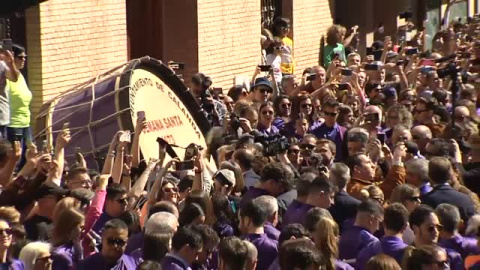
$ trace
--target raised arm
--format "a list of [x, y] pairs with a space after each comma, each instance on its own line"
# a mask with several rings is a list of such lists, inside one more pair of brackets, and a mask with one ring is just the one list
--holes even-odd
[[140, 197], [145, 188], [151, 172], [155, 167], [156, 166], [158, 161], [153, 159], [152, 158], [149, 162], [147, 167], [141, 175], [137, 180], [130, 191], [130, 197], [132, 197], [136, 198]]
[[177, 158], [173, 159], [171, 159], [160, 171], [157, 178], [154, 183], [149, 193], [148, 194], [148, 198], [147, 202], [151, 205], [155, 203], [158, 192], [160, 190], [163, 179], [166, 174], [171, 166], [175, 163], [176, 163], [181, 161]]
[[147, 128], [147, 123], [145, 118], [138, 118], [137, 121], [135, 129], [135, 133], [133, 138], [131, 151], [132, 157], [132, 167], [134, 168], [138, 168], [140, 161], [140, 154], [139, 141], [142, 131]]
[[19, 141], [13, 141], [11, 149], [8, 150], [7, 155], [7, 160], [6, 165], [2, 168], [0, 170], [0, 183], [4, 188], [12, 179], [14, 170], [18, 161], [20, 160], [21, 154], [21, 146]]
[[66, 146], [69, 142], [71, 138], [69, 129], [67, 128], [62, 130], [60, 134], [57, 136], [55, 148], [55, 154], [54, 161], [56, 164], [56, 169], [54, 173], [50, 174], [48, 179], [46, 180], [52, 181], [56, 184], [60, 186], [63, 172], [65, 159], [64, 160], [65, 152], [65, 148]]
[[3, 53], [4, 57], [3, 61], [4, 60], [8, 68], [6, 72], [6, 75], [7, 79], [13, 82], [17, 82], [20, 72], [16, 66], [14, 61], [14, 57], [12, 52], [7, 50]]
[[122, 133], [122, 131], [118, 131], [113, 138], [109, 146], [108, 152], [105, 161], [102, 171], [102, 174], [111, 174], [115, 157], [115, 150], [117, 146], [118, 142], [118, 139]]

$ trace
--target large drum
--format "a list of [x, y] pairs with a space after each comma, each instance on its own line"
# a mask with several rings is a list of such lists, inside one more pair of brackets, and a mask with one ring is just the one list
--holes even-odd
[[[72, 160], [75, 155], [75, 148], [79, 146], [87, 161], [89, 167], [99, 167], [101, 159], [105, 157], [109, 144], [118, 130], [129, 130], [133, 132], [136, 124], [138, 111], [144, 111], [148, 124], [148, 129], [144, 130], [139, 143], [142, 155], [147, 160], [151, 158], [158, 158], [159, 149], [156, 140], [159, 136], [170, 143], [181, 147], [185, 147], [192, 143], [206, 147], [205, 136], [209, 129], [208, 122], [194, 98], [174, 72], [160, 61], [149, 57], [144, 57], [129, 62], [82, 84], [78, 85], [43, 105], [36, 122], [36, 143], [45, 141], [51, 146], [64, 124], [68, 121], [73, 139], [66, 149], [66, 160]], [[181, 159], [184, 154], [183, 148], [173, 148]]]

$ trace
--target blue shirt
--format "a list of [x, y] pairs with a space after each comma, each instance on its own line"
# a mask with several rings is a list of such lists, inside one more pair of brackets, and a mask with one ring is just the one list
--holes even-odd
[[278, 253], [278, 241], [271, 239], [265, 234], [249, 234], [244, 237], [244, 239], [250, 241], [257, 249], [258, 253], [257, 270], [267, 270], [272, 263], [274, 262], [277, 257]]
[[74, 246], [70, 244], [71, 245], [65, 245], [59, 246], [54, 249], [52, 253], [52, 270], [56, 270], [73, 269], [74, 264], [78, 263], [83, 257], [83, 250], [75, 250]]
[[122, 255], [118, 261], [113, 265], [108, 265], [107, 262], [101, 254], [102, 253], [96, 253], [79, 262], [77, 266], [76, 270], [94, 270], [92, 269], [99, 270], [135, 270], [140, 261], [128, 255]]
[[137, 233], [129, 237], [125, 250], [125, 254], [129, 255], [134, 251], [140, 248], [141, 249], [143, 249], [143, 243], [145, 235], [144, 231]]
[[105, 212], [103, 212], [95, 223], [92, 228], [93, 231], [99, 235], [101, 235], [102, 232], [105, 224], [112, 219], [114, 218], [110, 216]]
[[301, 202], [297, 200], [294, 200], [289, 206], [286, 211], [284, 215], [282, 221], [282, 225], [284, 229], [288, 224], [299, 223], [305, 226], [305, 220], [307, 212], [314, 207], [314, 206], [307, 204]]
[[334, 127], [329, 127], [324, 123], [322, 123], [322, 124], [315, 128], [312, 132], [317, 138], [324, 138], [328, 139], [332, 141], [336, 144], [336, 152], [335, 161], [339, 161], [343, 160], [343, 140], [345, 133], [346, 129], [336, 123], [335, 123]]
[[367, 263], [370, 258], [381, 253], [384, 253], [392, 257], [401, 265], [402, 263], [403, 256], [405, 249], [408, 245], [404, 243], [402, 239], [398, 237], [394, 236], [385, 236], [378, 242], [373, 242], [368, 246], [362, 250], [360, 252], [357, 257], [355, 265], [356, 269], [365, 269]]
[[279, 135], [280, 133], [279, 129], [276, 126], [272, 125], [271, 126], [269, 130], [264, 127], [263, 125], [259, 124], [258, 123], [257, 130], [258, 131], [266, 137], [270, 137], [275, 135]]
[[346, 260], [356, 259], [357, 256], [362, 250], [375, 242], [379, 242], [379, 240], [365, 228], [358, 226], [354, 226], [346, 230], [345, 229], [340, 238], [339, 243], [339, 259]]

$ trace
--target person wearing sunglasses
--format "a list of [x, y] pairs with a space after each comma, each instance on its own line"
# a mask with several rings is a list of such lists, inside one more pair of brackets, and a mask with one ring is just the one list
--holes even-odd
[[118, 219], [110, 219], [105, 225], [102, 234], [102, 244], [101, 251], [92, 255], [81, 261], [77, 265], [77, 270], [106, 269], [114, 269], [131, 270], [136, 269], [136, 267], [140, 262], [139, 258], [135, 258], [128, 255], [124, 254], [128, 238], [128, 226], [122, 221]]
[[300, 154], [301, 150], [298, 144], [292, 144], [287, 151], [287, 157], [290, 162], [297, 170], [299, 169], [301, 164], [302, 164], [302, 157]]
[[18, 260], [12, 259], [9, 253], [12, 242], [12, 237], [13, 231], [7, 221], [0, 219], [0, 269], [10, 269], [17, 270], [24, 269], [24, 266], [22, 262]]
[[267, 77], [261, 77], [256, 79], [250, 96], [254, 107], [259, 109], [261, 105], [269, 100], [269, 98], [273, 92], [273, 88], [272, 84], [268, 79]]
[[257, 126], [257, 130], [266, 137], [269, 137], [274, 136], [279, 134], [279, 130], [276, 126], [272, 125], [274, 118], [274, 113], [273, 104], [270, 102], [266, 102], [261, 105], [259, 110], [260, 120]]
[[323, 104], [323, 114], [325, 121], [319, 126], [312, 130], [312, 133], [318, 138], [323, 138], [328, 139], [332, 141], [336, 144], [337, 152], [336, 150], [335, 160], [343, 160], [343, 140], [345, 135], [346, 129], [338, 124], [337, 123], [337, 119], [339, 103], [333, 99], [327, 99]]
[[444, 249], [438, 246], [434, 245], [426, 245], [419, 247], [410, 249], [406, 255], [403, 265], [403, 269], [418, 269], [441, 270], [447, 270], [451, 269], [449, 263], [447, 255]]
[[100, 216], [93, 226], [92, 229], [96, 234], [101, 235], [101, 231], [103, 230], [105, 224], [110, 220], [115, 218], [119, 218], [121, 215], [127, 211], [128, 202], [128, 198], [126, 189], [122, 186], [118, 184], [114, 184], [107, 187], [107, 193], [105, 203], [104, 212]]
[[294, 70], [293, 47], [293, 41], [288, 37], [291, 27], [289, 19], [285, 18], [278, 17], [273, 21], [273, 26], [275, 37], [281, 41], [283, 45], [281, 50], [282, 54], [281, 61], [281, 72], [284, 74], [294, 74]]
[[291, 117], [290, 122], [287, 123], [282, 131], [282, 135], [286, 136], [288, 138], [294, 137], [295, 131], [296, 120], [300, 118], [306, 118], [309, 122], [309, 128], [308, 133], [311, 133], [312, 129], [321, 124], [315, 119], [314, 114], [312, 98], [307, 95], [302, 95], [300, 96], [296, 96], [292, 98], [292, 102]]
[[23, 247], [20, 252], [19, 256], [19, 260], [24, 263], [24, 267], [16, 269], [33, 270], [52, 270], [52, 263], [50, 250], [52, 246], [48, 243], [44, 242], [37, 241], [39, 242], [32, 242]]
[[168, 201], [176, 205], [178, 203], [179, 193], [178, 187], [176, 185], [171, 179], [164, 179], [161, 185], [161, 188], [159, 192], [157, 197], [157, 201]]
[[276, 98], [273, 105], [274, 107], [276, 118], [274, 119], [272, 124], [280, 130], [284, 128], [285, 124], [289, 122], [290, 121], [291, 111], [291, 107], [292, 105], [288, 96], [284, 95], [283, 95]]
[[[414, 241], [412, 245], [417, 248], [426, 245], [433, 245], [438, 246], [438, 241], [440, 233], [442, 226], [433, 208], [427, 205], [422, 204], [416, 208], [410, 215], [409, 220], [410, 225], [414, 233], [415, 237]], [[457, 252], [448, 248], [444, 250], [447, 254], [449, 264], [452, 269], [463, 269], [463, 261], [461, 255]]]

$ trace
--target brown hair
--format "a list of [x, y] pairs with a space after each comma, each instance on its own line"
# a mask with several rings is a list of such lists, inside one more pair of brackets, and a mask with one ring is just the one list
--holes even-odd
[[54, 226], [52, 232], [52, 244], [54, 247], [69, 243], [72, 239], [71, 238], [72, 234], [71, 233], [73, 229], [84, 221], [84, 215], [78, 210], [74, 208], [69, 208], [64, 210], [59, 214], [57, 219], [54, 222]]
[[57, 220], [61, 212], [67, 209], [74, 208], [78, 209], [80, 207], [81, 203], [80, 201], [74, 198], [70, 197], [66, 197], [62, 199], [56, 204], [56, 205], [54, 209], [52, 218], [53, 220]]
[[332, 25], [327, 29], [327, 33], [326, 42], [328, 45], [336, 47], [337, 43], [341, 43], [342, 41], [342, 35], [343, 37], [346, 33], [346, 28], [340, 25]]
[[20, 223], [21, 214], [14, 208], [16, 207], [8, 206], [4, 206], [0, 207], [0, 219], [3, 220], [7, 221], [9, 224], [16, 223]]
[[314, 240], [318, 240], [315, 243], [316, 246], [320, 251], [322, 255], [322, 265], [325, 265], [327, 270], [335, 270], [335, 261], [338, 256], [338, 244], [339, 228], [336, 222], [329, 218], [321, 218], [318, 222], [316, 228]]
[[379, 254], [371, 258], [368, 262], [365, 269], [368, 270], [401, 270], [401, 268], [397, 261], [393, 258], [387, 255], [383, 254]]
[[404, 184], [394, 188], [391, 194], [389, 199], [389, 203], [392, 203], [397, 202], [403, 204], [405, 200], [406, 200], [416, 195], [419, 195], [420, 193], [419, 189], [409, 184]]

